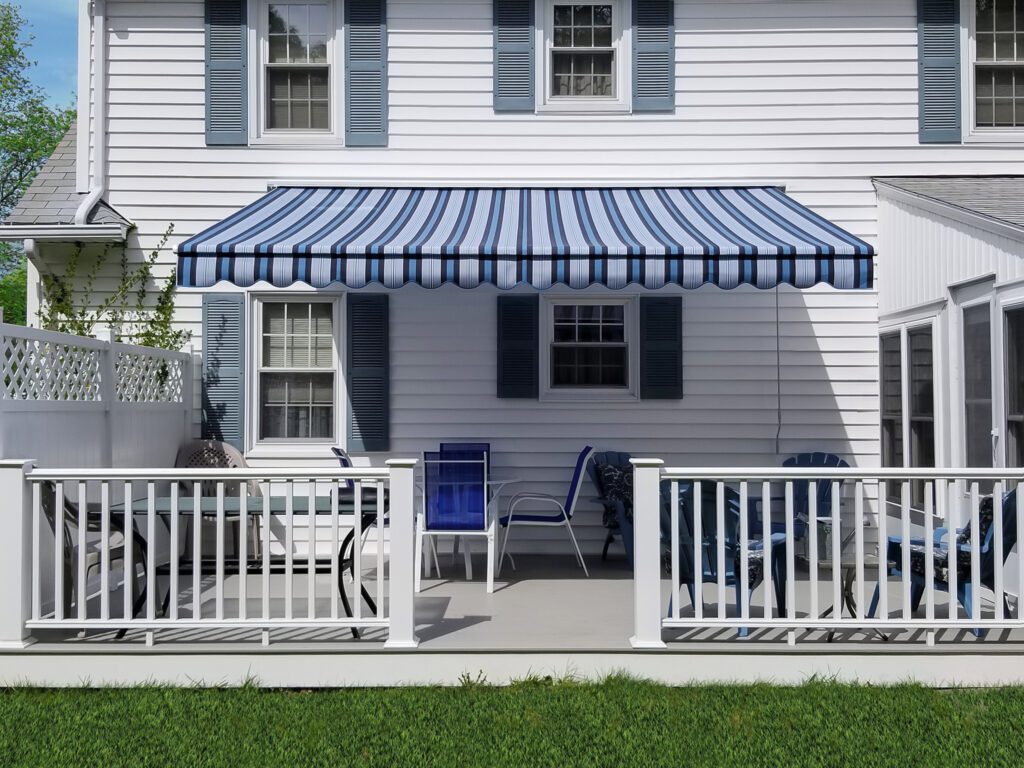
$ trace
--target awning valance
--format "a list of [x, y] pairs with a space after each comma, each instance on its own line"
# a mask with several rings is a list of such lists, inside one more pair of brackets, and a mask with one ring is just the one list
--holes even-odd
[[561, 283], [577, 289], [598, 283], [616, 289], [635, 283], [651, 289], [674, 283], [690, 289], [708, 283], [729, 289], [745, 283], [767, 289], [782, 283], [802, 288], [823, 282], [843, 289], [871, 288], [873, 248], [772, 187], [686, 188], [286, 188], [279, 188], [179, 246], [179, 285], [206, 288], [224, 280], [243, 287], [263, 281], [283, 288], [299, 281], [320, 288], [336, 282], [356, 289], [375, 282], [394, 289], [410, 282], [433, 288], [449, 282], [467, 288], [489, 283], [508, 289], [524, 283], [542, 289]]

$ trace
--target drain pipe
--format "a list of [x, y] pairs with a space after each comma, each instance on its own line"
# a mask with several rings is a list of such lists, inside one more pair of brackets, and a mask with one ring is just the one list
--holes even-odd
[[775, 312], [776, 350], [777, 430], [775, 438], [775, 452], [777, 458], [781, 457], [780, 445], [783, 422], [782, 389], [781, 380], [781, 334], [780, 309], [779, 286], [775, 285]]
[[89, 192], [76, 211], [75, 218], [75, 225], [86, 225], [90, 213], [106, 192], [107, 178], [107, 40], [105, 0], [92, 0], [91, 6], [92, 26], [92, 54], [93, 58], [92, 133], [94, 150], [93, 157], [92, 183]]

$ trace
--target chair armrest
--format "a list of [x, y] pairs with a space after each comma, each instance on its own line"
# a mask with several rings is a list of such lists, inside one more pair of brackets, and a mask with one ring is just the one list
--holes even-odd
[[934, 530], [933, 535], [933, 544], [939, 544], [948, 536], [950, 532], [948, 528], [944, 527], [941, 527]]

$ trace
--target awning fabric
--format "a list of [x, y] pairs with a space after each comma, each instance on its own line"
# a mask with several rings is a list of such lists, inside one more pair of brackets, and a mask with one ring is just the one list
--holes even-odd
[[527, 283], [541, 290], [560, 283], [578, 289], [597, 283], [616, 289], [635, 283], [652, 289], [675, 283], [690, 289], [708, 283], [729, 289], [745, 283], [767, 289], [782, 283], [802, 288], [823, 282], [844, 290], [872, 287], [873, 248], [772, 187], [718, 188], [474, 188], [285, 188], [277, 189], [179, 246], [178, 284], [188, 287], [210, 287], [223, 280], [243, 287], [263, 282], [284, 288], [299, 281], [318, 288], [337, 283], [356, 288], [375, 283], [394, 288], [413, 282], [429, 288], [451, 283], [467, 288], [489, 283], [504, 289]]

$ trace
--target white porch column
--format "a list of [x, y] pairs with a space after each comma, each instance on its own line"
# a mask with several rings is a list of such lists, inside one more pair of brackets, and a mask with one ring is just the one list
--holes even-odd
[[25, 626], [31, 615], [31, 494], [25, 474], [35, 465], [29, 460], [0, 460], [0, 524], [3, 528], [3, 535], [0, 539], [0, 584], [4, 585], [0, 592], [0, 648], [9, 649], [24, 648], [31, 643], [30, 633]]
[[660, 513], [660, 480], [663, 461], [658, 459], [631, 459], [634, 469], [634, 634], [629, 641], [634, 649], [658, 649], [667, 647], [662, 639]]
[[390, 550], [389, 573], [389, 635], [384, 647], [400, 649], [417, 647], [419, 642], [415, 634], [415, 593], [414, 589], [415, 567], [415, 551], [414, 470], [417, 459], [393, 459], [386, 462], [390, 472]]

